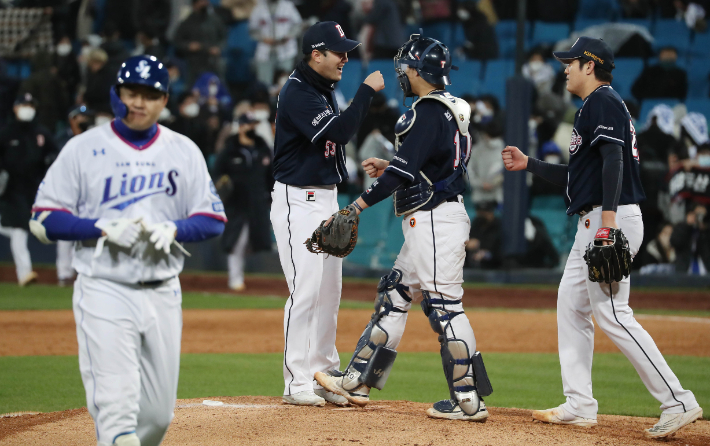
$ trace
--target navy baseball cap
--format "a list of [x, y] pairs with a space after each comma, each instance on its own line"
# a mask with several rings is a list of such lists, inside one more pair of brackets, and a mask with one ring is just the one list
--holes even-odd
[[582, 58], [589, 61], [594, 61], [595, 64], [610, 72], [615, 68], [613, 52], [609, 46], [601, 39], [582, 36], [578, 38], [569, 51], [564, 52], [553, 52], [553, 56], [562, 63], [569, 64], [572, 60]]
[[310, 27], [303, 36], [302, 49], [303, 54], [310, 54], [314, 49], [323, 50], [328, 50], [341, 53], [346, 53], [352, 51], [362, 43], [353, 40], [347, 39], [344, 32], [339, 24], [333, 21], [318, 22]]

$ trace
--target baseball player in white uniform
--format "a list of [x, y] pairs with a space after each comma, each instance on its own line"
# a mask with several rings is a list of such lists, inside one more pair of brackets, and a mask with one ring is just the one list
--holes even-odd
[[471, 146], [469, 129], [470, 109], [468, 103], [445, 92], [445, 86], [450, 84], [449, 72], [453, 68], [448, 48], [439, 41], [416, 34], [400, 48], [394, 62], [400, 85], [406, 97], [420, 97], [397, 122], [395, 127], [397, 155], [390, 162], [373, 157], [362, 163], [369, 176], [378, 178], [370, 188], [341, 214], [361, 211], [394, 194], [395, 213], [403, 218], [402, 225], [405, 241], [390, 274], [383, 277], [378, 285], [375, 310], [356, 347], [353, 356], [344, 372], [317, 372], [315, 378], [325, 389], [345, 397], [353, 404], [364, 406], [368, 403], [371, 387], [382, 389], [392, 367], [412, 303], [419, 302], [440, 342], [443, 367], [449, 390], [449, 398], [435, 403], [427, 411], [427, 416], [445, 419], [484, 422], [489, 415], [482, 397], [492, 392], [470, 322], [463, 309], [463, 267], [470, 222], [461, 197], [465, 190], [465, 167], [469, 159]]
[[87, 407], [94, 420], [98, 445], [149, 446], [160, 444], [173, 417], [178, 381], [182, 322], [180, 283], [177, 276], [183, 268], [185, 250], [176, 242], [204, 240], [222, 233], [226, 218], [200, 151], [189, 139], [157, 124], [157, 118], [167, 103], [168, 73], [162, 63], [152, 56], [135, 56], [124, 62], [118, 74], [118, 83], [111, 91], [112, 107], [117, 118], [71, 139], [50, 168], [38, 192], [30, 224], [33, 234], [46, 243], [61, 240], [75, 240], [74, 268], [79, 274], [74, 286], [73, 306], [77, 330], [80, 369], [86, 393]]
[[526, 169], [555, 184], [566, 187], [567, 214], [580, 216], [575, 241], [567, 261], [558, 292], [557, 313], [559, 352], [564, 393], [566, 402], [558, 407], [532, 412], [533, 419], [550, 423], [589, 427], [597, 424], [598, 404], [592, 393], [592, 364], [594, 344], [594, 328], [592, 314], [599, 326], [631, 362], [648, 390], [661, 404], [662, 415], [659, 422], [645, 432], [648, 437], [657, 438], [667, 437], [686, 425], [702, 417], [702, 411], [692, 392], [683, 388], [651, 337], [635, 319], [629, 306], [630, 276], [616, 278], [608, 283], [599, 283], [597, 273], [591, 277], [593, 250], [609, 244], [608, 235], [620, 230], [628, 241], [627, 247], [632, 257], [637, 253], [643, 238], [643, 224], [638, 202], [645, 199], [640, 180], [639, 157], [634, 126], [622, 98], [610, 86], [614, 65], [613, 52], [603, 40], [581, 36], [568, 52], [556, 52], [554, 57], [566, 64], [567, 90], [585, 100], [576, 116], [569, 149], [570, 157], [569, 166], [546, 163], [526, 156], [515, 147], [505, 147], [502, 156], [507, 170], [514, 171]]

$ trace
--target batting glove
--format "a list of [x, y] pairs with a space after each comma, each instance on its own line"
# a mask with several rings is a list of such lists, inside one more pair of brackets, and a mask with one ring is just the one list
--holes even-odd
[[175, 242], [175, 238], [177, 230], [175, 223], [171, 221], [167, 221], [159, 223], [145, 226], [146, 231], [151, 234], [149, 240], [154, 244], [154, 248], [158, 251], [162, 250], [165, 254], [169, 254], [171, 245]]
[[99, 257], [103, 249], [105, 241], [108, 241], [124, 248], [132, 247], [136, 242], [141, 234], [142, 228], [141, 217], [131, 219], [122, 218], [114, 219], [101, 218], [96, 221], [95, 226], [103, 231], [105, 235], [99, 238], [97, 242], [94, 258]]

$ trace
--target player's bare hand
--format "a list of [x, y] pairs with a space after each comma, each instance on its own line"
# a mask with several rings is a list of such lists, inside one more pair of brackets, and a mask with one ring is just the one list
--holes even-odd
[[380, 71], [375, 71], [368, 76], [363, 83], [371, 87], [375, 92], [383, 90], [385, 86], [384, 79]]
[[518, 171], [526, 169], [528, 161], [528, 156], [523, 154], [517, 147], [513, 146], [506, 146], [502, 152], [502, 156], [505, 167], [508, 171]]
[[365, 160], [361, 163], [365, 172], [371, 178], [377, 178], [382, 175], [384, 171], [389, 165], [389, 161], [373, 157]]

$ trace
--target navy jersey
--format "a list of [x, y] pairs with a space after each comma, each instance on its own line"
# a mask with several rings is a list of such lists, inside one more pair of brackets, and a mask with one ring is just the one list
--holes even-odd
[[619, 94], [608, 85], [602, 85], [589, 95], [576, 115], [569, 149], [570, 157], [568, 170], [569, 174], [565, 199], [567, 206], [567, 214], [571, 215], [579, 212], [589, 205], [602, 205], [603, 191], [602, 177], [603, 159], [599, 149], [604, 143], [612, 143], [622, 146], [623, 166], [623, 177], [619, 205], [636, 204], [645, 199], [640, 179], [639, 154], [637, 147], [636, 134], [629, 112]]
[[[468, 160], [471, 146], [470, 137], [465, 137], [460, 134], [456, 119], [445, 105], [435, 100], [424, 100], [415, 105], [416, 117], [411, 129], [405, 134], [404, 140], [386, 170], [410, 180], [405, 187], [425, 181], [421, 174], [422, 173], [433, 183], [444, 180], [453, 174], [456, 169], [462, 169]], [[464, 193], [466, 188], [465, 180], [466, 174], [462, 173], [450, 186], [447, 191], [435, 194], [431, 201], [420, 209], [429, 210], [448, 198]]]
[[273, 167], [275, 180], [281, 183], [294, 186], [329, 185], [337, 184], [349, 178], [345, 167], [345, 154], [344, 147], [321, 137], [333, 119], [340, 114], [334, 93], [324, 94], [306, 82], [302, 75], [297, 70], [291, 74], [281, 90], [278, 99]]

